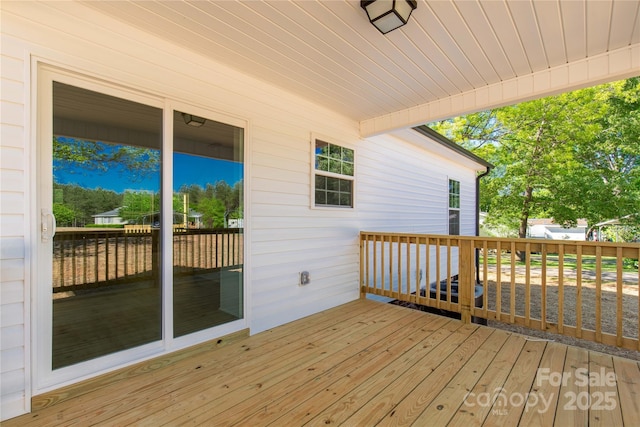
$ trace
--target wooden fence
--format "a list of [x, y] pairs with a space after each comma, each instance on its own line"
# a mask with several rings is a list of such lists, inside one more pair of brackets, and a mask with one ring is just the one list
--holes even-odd
[[[111, 230], [84, 230], [58, 231], [54, 237], [53, 252], [53, 289], [55, 293], [67, 291], [103, 287], [118, 283], [146, 280], [154, 280], [159, 274], [160, 233], [156, 229], [129, 231], [123, 229]], [[173, 259], [174, 271], [212, 270], [241, 265], [243, 261], [243, 229], [186, 229], [176, 230], [173, 235]]]
[[460, 314], [463, 321], [468, 322], [474, 317], [498, 321], [640, 351], [640, 294], [639, 290], [640, 276], [636, 261], [640, 258], [640, 243], [585, 242], [530, 239], [509, 239], [457, 236], [363, 232], [360, 234], [361, 280], [361, 294], [373, 294]]

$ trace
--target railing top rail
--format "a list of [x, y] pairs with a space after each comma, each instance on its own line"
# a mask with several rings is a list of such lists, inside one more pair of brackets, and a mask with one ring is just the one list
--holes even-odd
[[[95, 228], [91, 227], [87, 228], [80, 228], [62, 230], [58, 229], [56, 232], [56, 236], [70, 236], [87, 235], [91, 236], [102, 235], [120, 235], [129, 234], [125, 228]], [[242, 228], [216, 228], [214, 229], [184, 229], [185, 232], [189, 234], [236, 234], [244, 232]], [[150, 228], [144, 232], [146, 233], [136, 233], [139, 234], [149, 234], [153, 231], [158, 232], [161, 230], [157, 228]]]
[[574, 246], [578, 245], [583, 246], [619, 248], [617, 247], [636, 249], [640, 249], [640, 243], [628, 242], [583, 241], [577, 240], [558, 240], [530, 238], [507, 238], [480, 236], [446, 235], [438, 234], [414, 233], [380, 232], [376, 231], [361, 231], [360, 236], [372, 235], [388, 237], [395, 237], [399, 236], [413, 238], [427, 238], [450, 239], [453, 241], [461, 240], [466, 241], [480, 241], [509, 243], [513, 242], [549, 245], [563, 245]]

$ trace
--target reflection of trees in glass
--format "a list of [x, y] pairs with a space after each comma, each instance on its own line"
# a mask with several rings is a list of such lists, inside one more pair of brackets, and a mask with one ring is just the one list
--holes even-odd
[[[189, 209], [202, 214], [202, 221], [204, 226], [209, 228], [214, 227], [225, 227], [229, 219], [236, 219], [243, 218], [243, 207], [242, 203], [243, 185], [243, 181], [239, 180], [232, 188], [226, 181], [218, 181], [213, 184], [208, 183], [204, 189], [196, 184], [188, 185], [183, 185], [180, 189], [180, 194], [187, 194], [189, 202]], [[184, 208], [180, 208], [181, 213]]]
[[216, 198], [206, 198], [201, 200], [197, 207], [197, 211], [203, 215], [202, 218], [203, 224], [205, 228], [221, 228], [226, 226], [225, 221], [225, 208], [222, 202]]
[[[67, 137], [55, 137], [53, 141], [54, 181], [56, 172], [64, 171], [65, 175], [81, 175], [111, 172], [115, 172], [126, 176], [127, 181], [134, 182], [159, 172], [160, 164], [160, 150], [83, 140]], [[126, 191], [120, 194], [107, 190], [98, 189], [94, 190], [86, 189], [76, 185], [65, 185], [54, 183], [54, 212], [60, 226], [83, 226], [94, 223], [93, 215], [119, 208], [119, 216], [128, 223], [157, 225], [160, 221], [160, 194], [152, 191]], [[190, 215], [193, 211], [202, 214], [201, 222], [207, 227], [225, 227], [229, 219], [243, 218], [242, 196], [243, 192], [243, 183], [241, 179], [232, 186], [225, 181], [218, 181], [203, 188], [196, 184], [182, 186], [173, 198], [174, 223], [182, 223], [185, 214]], [[184, 194], [189, 195], [185, 204]]]
[[[103, 212], [119, 209], [119, 216], [131, 224], [151, 225], [160, 221], [160, 193], [148, 191], [134, 191], [128, 190], [120, 194], [110, 190], [99, 189], [88, 189], [75, 185], [67, 185], [54, 183], [54, 196], [53, 211], [58, 226], [69, 226], [80, 227], [95, 223], [93, 215]], [[188, 195], [187, 212], [189, 216], [194, 212], [202, 214], [202, 222], [205, 227], [223, 227], [227, 225], [229, 219], [236, 219], [243, 218], [242, 190], [244, 184], [240, 180], [232, 187], [224, 181], [219, 181], [214, 184], [210, 184], [204, 189], [198, 185], [183, 186], [179, 193], [174, 194], [173, 199], [174, 223], [181, 223], [185, 208], [184, 194]]]
[[[158, 173], [160, 164], [160, 151], [152, 149], [59, 136], [53, 138], [54, 198], [53, 209], [58, 225], [77, 226], [85, 226], [94, 222], [92, 215], [122, 207], [119, 214], [125, 219], [137, 222], [142, 214], [150, 214], [151, 204], [149, 193], [133, 194], [119, 194], [112, 191], [100, 189], [91, 190], [75, 185], [64, 185], [56, 183], [56, 173], [62, 173], [66, 176], [96, 174], [114, 172], [126, 176], [127, 181], [134, 182]], [[156, 200], [154, 209], [158, 209], [159, 204]]]
[[92, 174], [99, 173], [104, 173], [110, 170], [125, 173], [131, 181], [139, 180], [159, 171], [160, 159], [160, 151], [152, 149], [94, 141], [90, 141], [67, 137], [54, 137], [53, 144], [54, 175], [56, 169], [64, 169], [66, 173], [74, 173], [83, 174], [88, 172]]
[[66, 185], [53, 183], [53, 211], [58, 226], [83, 226], [94, 223], [93, 215], [112, 210], [122, 205], [123, 196], [113, 191], [99, 188], [97, 189], [88, 189], [75, 185]]
[[330, 172], [344, 175], [353, 176], [354, 172], [354, 151], [350, 149], [318, 140], [316, 140], [316, 169], [322, 171]]
[[120, 217], [129, 222], [137, 224], [154, 225], [154, 222], [159, 221], [159, 215], [156, 214], [160, 211], [160, 194], [148, 191], [127, 191], [124, 193], [122, 206], [119, 211]]
[[54, 203], [52, 210], [56, 220], [56, 225], [60, 227], [67, 227], [74, 226], [76, 219], [76, 213], [69, 207], [61, 203]]

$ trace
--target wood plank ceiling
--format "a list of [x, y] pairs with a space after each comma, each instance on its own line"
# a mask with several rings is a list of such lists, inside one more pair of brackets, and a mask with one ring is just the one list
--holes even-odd
[[[414, 124], [456, 113], [512, 103], [515, 99], [508, 91], [508, 82], [513, 82], [519, 100], [640, 74], [640, 0], [420, 0], [407, 25], [386, 35], [381, 34], [369, 23], [359, 0], [306, 1], [147, 1], [86, 1], [86, 5], [150, 33], [316, 102], [361, 122], [368, 134]], [[538, 88], [522, 79], [559, 69], [560, 83], [554, 73], [542, 80], [549, 81]], [[608, 67], [603, 72], [594, 72], [593, 59], [604, 58]], [[454, 105], [461, 96], [463, 105]], [[496, 86], [500, 93], [493, 97]]]

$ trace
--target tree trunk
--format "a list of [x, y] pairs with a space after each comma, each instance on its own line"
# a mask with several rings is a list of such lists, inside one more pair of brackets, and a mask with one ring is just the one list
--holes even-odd
[[[527, 186], [525, 190], [523, 205], [518, 233], [518, 238], [527, 238], [527, 228], [530, 211], [530, 205], [533, 198], [533, 189], [531, 186]], [[516, 253], [519, 260], [523, 262], [526, 261], [526, 255], [524, 251], [520, 251]]]

